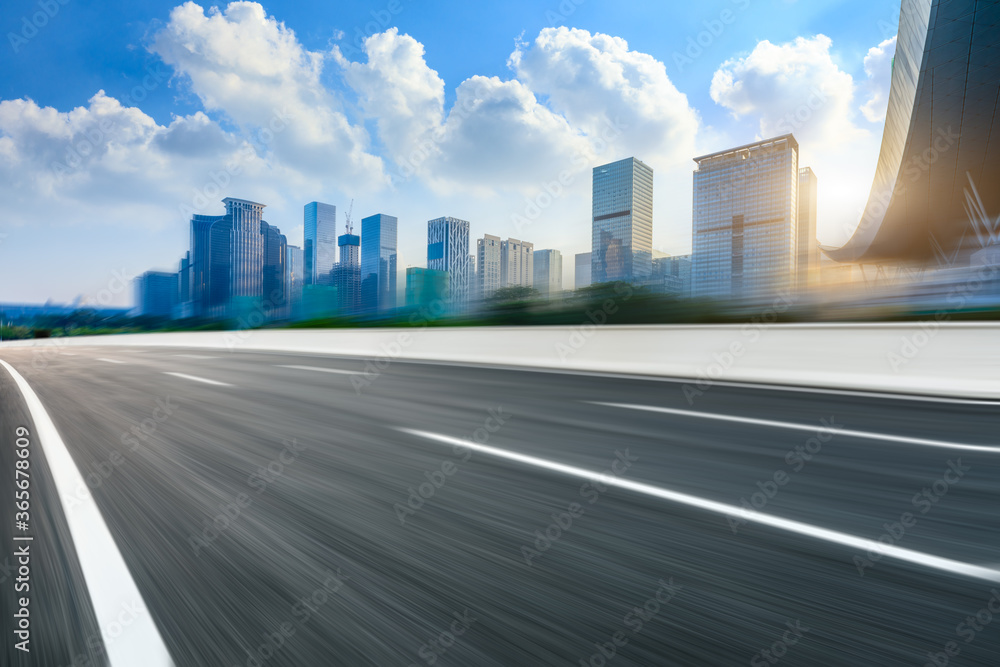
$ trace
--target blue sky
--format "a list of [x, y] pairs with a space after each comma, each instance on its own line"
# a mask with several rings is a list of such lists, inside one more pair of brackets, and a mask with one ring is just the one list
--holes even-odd
[[[268, 204], [266, 218], [296, 242], [301, 239], [302, 206], [310, 200], [328, 201], [344, 211], [353, 197], [355, 219], [381, 211], [400, 217], [400, 267], [423, 265], [426, 219], [446, 214], [471, 220], [475, 237], [487, 233], [518, 237], [569, 255], [589, 249], [589, 174], [570, 166], [581, 156], [595, 164], [635, 154], [655, 168], [654, 246], [671, 253], [689, 250], [692, 156], [780, 133], [793, 110], [801, 113], [793, 128], [802, 145], [802, 164], [813, 166], [820, 178], [821, 240], [833, 243], [845, 238], [867, 193], [881, 136], [881, 118], [899, 2], [720, 0], [696, 2], [512, 1], [501, 3], [390, 1], [340, 3], [301, 2], [183, 7], [177, 2], [7, 1], [0, 24], [0, 202], [0, 301], [93, 300], [114, 281], [114, 273], [173, 267], [187, 246], [189, 212], [218, 213], [222, 196], [246, 197]], [[55, 169], [89, 133], [96, 137], [93, 152], [67, 171]], [[211, 181], [235, 163], [222, 194], [204, 205], [198, 195], [215, 196]], [[550, 203], [545, 194], [566, 170], [571, 172]], [[616, 117], [622, 125], [605, 145], [600, 136]], [[539, 215], [524, 223], [532, 202], [543, 204]], [[128, 303], [131, 293], [114, 290], [114, 303]], [[567, 282], [572, 279], [572, 261], [564, 261]], [[260, 130], [278, 126], [272, 140]]]

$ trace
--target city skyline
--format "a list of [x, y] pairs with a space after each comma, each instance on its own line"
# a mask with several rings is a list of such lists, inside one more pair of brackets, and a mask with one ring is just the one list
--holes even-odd
[[[308, 201], [328, 201], [344, 208], [353, 197], [364, 214], [390, 210], [399, 220], [399, 248], [416, 247], [426, 221], [444, 213], [472, 221], [472, 238], [488, 233], [558, 249], [567, 257], [585, 251], [590, 167], [634, 155], [657, 172], [653, 248], [679, 255], [690, 251], [690, 157], [773, 134], [788, 112], [802, 106], [806, 120], [793, 119], [806, 162], [822, 177], [819, 234], [832, 243], [855, 227], [864, 196], [842, 197], [843, 192], [867, 192], [871, 175], [855, 174], [851, 187], [838, 180], [838, 163], [873, 165], [881, 129], [879, 105], [885, 105], [888, 65], [898, 9], [858, 6], [866, 30], [852, 30], [815, 7], [787, 5], [787, 19], [776, 23], [729, 1], [723, 4], [735, 17], [694, 59], [686, 55], [689, 39], [708, 29], [698, 22], [671, 26], [665, 38], [588, 2], [566, 16], [535, 10], [514, 30], [506, 19], [498, 21], [466, 63], [449, 63], [451, 44], [442, 31], [430, 27], [441, 7], [422, 15], [405, 10], [366, 31], [378, 6], [303, 10], [278, 3], [221, 8], [219, 13], [166, 3], [143, 8], [136, 24], [148, 26], [149, 40], [128, 32], [100, 47], [119, 53], [132, 43], [135, 57], [122, 57], [122, 82], [95, 72], [74, 78], [72, 85], [48, 87], [19, 71], [6, 73], [8, 84], [1, 92], [0, 134], [13, 149], [0, 155], [8, 174], [10, 212], [0, 229], [4, 233], [0, 301], [93, 301], [118, 270], [134, 276], [148, 269], [173, 269], [187, 242], [190, 214], [220, 215], [217, 201], [226, 195], [268, 202], [270, 218], [293, 246], [304, 247], [301, 208]], [[213, 38], [232, 34], [283, 66], [278, 76], [289, 83], [288, 95], [249, 98], [240, 90], [212, 90], [205, 80]], [[644, 73], [641, 86], [622, 80], [599, 93], [600, 106], [588, 106], [546, 75], [553, 58], [578, 57], [581, 67], [607, 66]], [[395, 75], [377, 56], [376, 44], [415, 65], [424, 130], [385, 113], [377, 84]], [[732, 85], [760, 74], [767, 59], [797, 63], [804, 76], [772, 107], [759, 97], [739, 99]], [[68, 5], [15, 56], [35, 56], [62, 32], [80, 9]], [[29, 255], [53, 232], [64, 240], [36, 282], [19, 281]], [[532, 100], [515, 125], [488, 112], [494, 102]], [[811, 158], [834, 137], [845, 147], [831, 166]], [[131, 168], [113, 179], [106, 169], [110, 144]], [[86, 263], [67, 251], [94, 237], [102, 239]], [[298, 66], [316, 53], [324, 70], [322, 82]], [[253, 60], [231, 73], [235, 81], [254, 82]], [[141, 166], [154, 159], [167, 168], [151, 183]], [[418, 149], [437, 127], [444, 132], [425, 157]], [[355, 46], [355, 27], [374, 35], [370, 48]], [[421, 263], [401, 250], [397, 281], [407, 266]], [[326, 128], [314, 149], [304, 128]], [[91, 157], [72, 155], [92, 133]], [[43, 183], [59, 192], [57, 197], [32, 196]], [[564, 262], [564, 285], [574, 284], [573, 262]], [[112, 304], [128, 305], [131, 293], [116, 291]], [[656, 8], [675, 19], [688, 8]], [[337, 170], [356, 168], [359, 179], [342, 178]], [[361, 140], [361, 120], [371, 119], [371, 133]], [[357, 99], [356, 112], [341, 110], [346, 98]], [[188, 39], [194, 51], [183, 54], [176, 45]], [[485, 101], [466, 113], [464, 99]], [[29, 131], [46, 138], [43, 144], [29, 142]], [[518, 140], [496, 145], [495, 135]], [[343, 150], [323, 155], [338, 140]], [[260, 21], [260, 31], [248, 31], [252, 19]]]
[[999, 594], [996, 440], [1000, 387], [1000, 227], [1000, 0], [704, 0], [700, 3], [358, 0], [354, 2], [150, 0], [142, 3], [5, 0], [0, 25], [0, 203], [0, 411], [15, 502], [0, 532], [12, 546], [0, 569], [13, 586], [3, 664], [125, 667], [443, 665], [624, 667], [628, 665], [986, 665], [1000, 663], [1000, 633], [989, 632]]
[[[757, 298], [793, 289], [809, 290], [817, 249], [815, 234], [817, 179], [809, 167], [799, 169], [798, 144], [791, 134], [695, 158], [693, 254], [675, 256], [651, 248], [654, 171], [635, 156], [592, 168], [592, 253], [577, 254], [575, 290], [596, 283], [627, 282], [676, 297]], [[395, 309], [398, 299], [398, 217], [378, 213], [362, 219], [360, 234], [354, 234], [353, 199], [344, 218], [344, 234], [336, 237], [337, 256], [329, 259], [336, 221], [336, 207], [313, 201], [304, 207], [306, 251], [289, 244], [284, 234], [262, 219], [265, 204], [225, 197], [226, 216], [191, 215], [191, 248], [182, 256], [176, 273], [149, 270], [134, 280], [135, 297], [132, 315], [176, 319], [237, 317], [249, 309], [259, 309], [268, 320], [294, 320], [333, 316], [373, 315]], [[559, 249], [535, 250], [533, 242], [487, 234], [471, 249], [470, 222], [447, 216], [427, 221], [426, 267], [405, 269], [404, 302], [407, 307], [430, 294], [444, 294], [448, 312], [459, 313], [490, 299], [500, 288], [527, 288], [549, 299], [563, 293], [563, 259]]]

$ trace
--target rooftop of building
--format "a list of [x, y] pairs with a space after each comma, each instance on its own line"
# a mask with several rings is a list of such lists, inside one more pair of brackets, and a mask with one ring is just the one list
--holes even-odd
[[652, 172], [652, 168], [641, 160], [635, 157], [628, 157], [608, 163], [601, 165], [596, 166], [593, 168], [596, 173], [596, 170], [622, 163], [631, 161], [639, 164], [648, 169]]
[[734, 155], [745, 151], [777, 145], [784, 142], [798, 150], [799, 144], [792, 134], [786, 134], [776, 137], [759, 141], [701, 156], [693, 158], [696, 163], [700, 163], [707, 160]]
[[264, 204], [243, 199], [228, 197], [222, 200], [227, 205], [231, 203], [238, 204], [247, 204], [260, 207], [262, 208], [267, 206]]

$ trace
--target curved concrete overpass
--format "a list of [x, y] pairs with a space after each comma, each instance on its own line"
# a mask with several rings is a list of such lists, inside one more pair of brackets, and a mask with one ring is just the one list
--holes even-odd
[[1000, 92], [1000, 2], [977, 0], [903, 0], [885, 129], [876, 174], [863, 217], [852, 238], [841, 248], [821, 248], [832, 259], [843, 262], [924, 261], [942, 251], [951, 255], [965, 242], [968, 248], [979, 248], [970, 224], [970, 209], [1000, 216], [1000, 127], [997, 123], [997, 105]]

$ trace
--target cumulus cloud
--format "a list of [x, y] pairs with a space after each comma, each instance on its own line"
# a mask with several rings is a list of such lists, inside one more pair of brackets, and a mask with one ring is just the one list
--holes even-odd
[[566, 171], [581, 172], [602, 158], [610, 160], [638, 153], [659, 167], [689, 161], [700, 121], [686, 99], [669, 80], [664, 65], [648, 55], [629, 50], [627, 42], [619, 38], [562, 27], [544, 29], [533, 43], [519, 43], [507, 61], [515, 77], [506, 81], [498, 77], [472, 76], [457, 87], [454, 106], [444, 109], [445, 83], [425, 62], [423, 45], [394, 29], [366, 38], [362, 49], [367, 62], [351, 62], [336, 51], [346, 81], [357, 92], [362, 113], [375, 120], [381, 141], [404, 178], [417, 175], [440, 192], [458, 186], [483, 193], [536, 190]]
[[521, 81], [537, 94], [544, 96], [553, 110], [565, 117], [574, 126], [595, 142], [613, 123], [623, 131], [617, 141], [622, 157], [637, 155], [662, 167], [690, 160], [699, 126], [698, 115], [668, 77], [664, 64], [647, 54], [630, 50], [625, 39], [583, 30], [561, 27], [543, 29], [532, 44], [520, 44], [508, 61]]
[[800, 142], [815, 146], [837, 147], [863, 137], [866, 133], [853, 123], [854, 81], [850, 74], [840, 69], [830, 56], [831, 40], [822, 34], [811, 38], [799, 37], [789, 43], [777, 45], [765, 40], [760, 42], [748, 56], [727, 61], [715, 72], [710, 89], [712, 100], [731, 110], [735, 117], [758, 116], [761, 139], [792, 132]]
[[438, 149], [425, 171], [426, 178], [433, 183], [443, 180], [466, 181], [471, 185], [489, 186], [496, 184], [509, 189], [530, 189], [539, 185], [541, 180], [555, 180], [559, 173], [585, 163], [592, 153], [589, 142], [561, 116], [539, 102], [535, 95], [526, 85], [516, 80], [503, 81], [497, 77], [475, 76], [462, 83], [456, 91], [456, 101], [438, 137]]
[[892, 62], [895, 52], [897, 36], [893, 36], [869, 50], [864, 60], [864, 68], [868, 79], [863, 86], [867, 96], [867, 101], [860, 108], [862, 113], [867, 120], [874, 123], [884, 121], [887, 109], [889, 92], [891, 83]]
[[190, 212], [217, 213], [218, 201], [227, 194], [217, 181], [236, 187], [275, 189], [266, 183], [274, 171], [249, 142], [222, 130], [201, 112], [173, 119], [169, 125], [161, 125], [138, 108], [125, 106], [101, 90], [83, 106], [66, 111], [40, 106], [30, 99], [0, 101], [0, 194], [8, 204], [5, 223], [22, 226], [43, 219], [72, 223], [104, 223], [159, 226], [175, 222], [185, 223]]
[[350, 62], [336, 48], [335, 57], [343, 70], [345, 79], [358, 94], [360, 106], [367, 117], [376, 119], [380, 137], [391, 157], [398, 165], [404, 163], [415, 150], [431, 136], [440, 131], [444, 116], [444, 102], [445, 84], [436, 71], [430, 68], [425, 61], [423, 45], [408, 35], [400, 35], [395, 27], [387, 31], [369, 36], [362, 46], [368, 62]]
[[459, 188], [484, 194], [537, 187], [541, 180], [555, 178], [577, 155], [590, 153], [590, 146], [579, 131], [572, 128], [567, 120], [540, 102], [530, 88], [516, 79], [504, 81], [497, 77], [472, 76], [456, 88], [456, 101], [450, 110], [444, 110], [445, 84], [438, 74], [426, 64], [423, 45], [394, 29], [368, 37], [362, 46], [367, 63], [350, 62], [337, 51], [337, 57], [349, 85], [358, 93], [360, 107], [366, 116], [376, 121], [381, 141], [396, 165], [395, 175], [404, 180], [416, 176], [442, 194]]
[[269, 147], [284, 165], [305, 172], [331, 177], [359, 186], [383, 181], [382, 159], [368, 152], [368, 136], [362, 126], [352, 125], [340, 107], [339, 100], [320, 82], [326, 55], [304, 49], [292, 31], [273, 17], [268, 17], [259, 3], [231, 2], [222, 12], [213, 7], [208, 14], [197, 4], [189, 2], [172, 9], [168, 24], [154, 36], [151, 48], [186, 81], [207, 110], [221, 112], [247, 132], [260, 131], [270, 138]]

